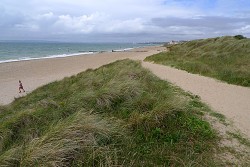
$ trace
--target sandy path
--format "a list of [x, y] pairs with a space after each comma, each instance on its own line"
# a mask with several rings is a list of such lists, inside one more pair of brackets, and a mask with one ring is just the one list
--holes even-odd
[[205, 102], [214, 110], [224, 115], [228, 118], [233, 121], [237, 129], [239, 129], [250, 138], [250, 89], [245, 87], [238, 86], [226, 84], [211, 78], [201, 76], [193, 74], [188, 73], [188, 72], [176, 69], [166, 66], [154, 64], [147, 62], [143, 62], [142, 65], [151, 70], [155, 74], [162, 79], [168, 80], [181, 88], [194, 94], [200, 96], [201, 100]]
[[[62, 58], [46, 59], [26, 61], [7, 63], [0, 63], [0, 104], [9, 104], [16, 97], [24, 96], [25, 95], [38, 87], [53, 81], [62, 79], [62, 78], [76, 74], [90, 68], [97, 68], [101, 66], [115, 61], [121, 59], [129, 58], [133, 59], [137, 59], [151, 55], [159, 52], [165, 49], [164, 47], [155, 46], [151, 47], [135, 49], [130, 51], [122, 52], [106, 52], [93, 55], [88, 55], [68, 57]], [[18, 80], [21, 80], [25, 89], [26, 89], [26, 93], [18, 94]]]

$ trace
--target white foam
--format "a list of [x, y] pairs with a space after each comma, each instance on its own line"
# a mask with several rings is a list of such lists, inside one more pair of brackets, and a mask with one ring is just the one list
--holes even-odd
[[0, 59], [0, 63], [8, 63], [12, 62], [25, 61], [35, 60], [44, 59], [59, 58], [68, 57], [75, 56], [86, 55], [90, 54], [94, 54], [94, 52], [84, 52], [80, 53], [67, 54], [57, 55], [53, 55], [42, 57], [35, 58], [27, 57], [22, 57], [17, 59], [1, 60]]
[[[53, 55], [41, 57], [34, 58], [28, 57], [22, 57], [17, 59], [1, 60], [0, 59], [0, 63], [6, 63], [13, 62], [24, 61], [35, 60], [44, 59], [59, 58], [67, 57], [76, 56], [91, 54], [95, 54], [103, 51], [98, 51], [100, 52], [84, 52], [69, 54]], [[118, 52], [122, 52], [131, 50], [137, 48], [142, 48], [146, 46], [140, 46], [138, 47], [129, 48], [119, 49], [114, 50], [112, 51]], [[58, 49], [60, 49], [59, 47]]]
[[136, 48], [126, 48], [124, 49], [120, 49], [112, 50], [116, 52], [121, 52], [131, 50]]

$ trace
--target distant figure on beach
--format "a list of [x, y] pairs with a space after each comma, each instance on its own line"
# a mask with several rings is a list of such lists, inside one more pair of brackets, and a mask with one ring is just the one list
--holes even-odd
[[19, 79], [19, 92], [20, 94], [22, 89], [23, 91], [24, 93], [25, 91], [23, 87], [22, 83]]

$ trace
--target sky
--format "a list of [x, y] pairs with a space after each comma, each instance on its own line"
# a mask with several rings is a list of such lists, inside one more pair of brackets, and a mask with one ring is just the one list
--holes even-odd
[[250, 38], [250, 0], [0, 0], [0, 40], [39, 40], [54, 41], [77, 42], [164, 42], [174, 40], [188, 40], [240, 34]]

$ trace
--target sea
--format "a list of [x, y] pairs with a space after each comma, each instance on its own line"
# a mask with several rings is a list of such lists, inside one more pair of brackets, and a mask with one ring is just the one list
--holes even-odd
[[23, 61], [39, 59], [44, 59], [64, 57], [73, 56], [78, 56], [88, 54], [95, 54], [101, 52], [122, 51], [132, 50], [130, 49], [155, 45], [156, 44], [144, 43], [73, 43], [51, 42], [12, 42], [0, 41], [0, 63], [3, 63], [19, 61]]

